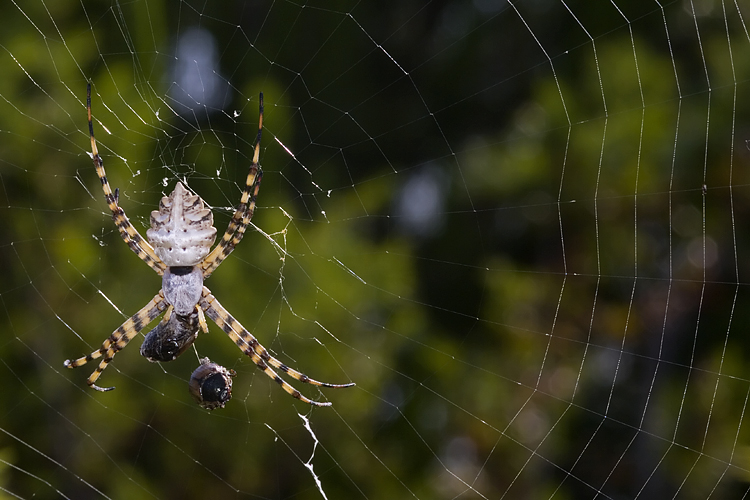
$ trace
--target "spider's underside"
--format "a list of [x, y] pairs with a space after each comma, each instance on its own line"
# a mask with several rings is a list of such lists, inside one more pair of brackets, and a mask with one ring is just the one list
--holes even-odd
[[279, 377], [273, 368], [280, 370], [298, 381], [321, 387], [342, 388], [355, 384], [333, 384], [317, 381], [287, 366], [272, 356], [215, 298], [203, 283], [240, 242], [253, 215], [263, 172], [258, 163], [263, 117], [263, 94], [259, 99], [259, 124], [252, 163], [239, 204], [220, 242], [211, 250], [217, 232], [213, 225], [213, 215], [198, 195], [191, 194], [181, 182], [177, 183], [172, 193], [160, 201], [159, 210], [151, 213], [151, 227], [147, 232], [148, 241], [144, 240], [128, 219], [124, 211], [118, 204], [117, 190], [113, 195], [94, 137], [91, 110], [91, 85], [87, 90], [87, 111], [93, 162], [114, 220], [122, 238], [139, 257], [162, 277], [162, 289], [149, 303], [115, 330], [102, 344], [99, 349], [81, 358], [65, 361], [65, 367], [75, 368], [102, 357], [101, 362], [87, 380], [88, 385], [99, 391], [109, 391], [115, 387], [102, 388], [96, 385], [96, 381], [118, 351], [122, 349], [146, 326], [164, 312], [164, 318], [146, 337], [141, 348], [141, 354], [151, 361], [171, 361], [192, 345], [201, 330], [207, 332], [206, 316], [213, 320], [258, 367], [292, 396], [312, 405], [328, 406], [332, 403], [312, 401]]

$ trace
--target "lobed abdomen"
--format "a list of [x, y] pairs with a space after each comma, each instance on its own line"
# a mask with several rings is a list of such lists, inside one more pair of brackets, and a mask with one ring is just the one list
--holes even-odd
[[163, 197], [159, 204], [159, 210], [151, 212], [151, 227], [147, 232], [147, 238], [153, 247], [156, 254], [167, 266], [172, 267], [193, 266], [201, 262], [209, 253], [216, 237], [216, 229], [213, 225], [213, 216], [211, 211], [204, 206], [204, 202], [199, 196], [191, 194], [179, 181], [173, 191], [168, 197]]

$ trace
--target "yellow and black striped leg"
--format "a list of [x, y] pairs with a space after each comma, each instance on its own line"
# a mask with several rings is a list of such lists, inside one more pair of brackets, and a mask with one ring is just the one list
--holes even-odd
[[91, 87], [90, 83], [87, 87], [87, 106], [88, 120], [93, 162], [101, 182], [107, 204], [112, 213], [113, 219], [122, 238], [136, 255], [160, 275], [164, 273], [166, 266], [156, 255], [152, 247], [138, 232], [127, 217], [123, 209], [118, 205], [117, 192], [113, 193], [107, 179], [102, 160], [99, 154], [93, 130], [91, 106]]
[[114, 357], [117, 352], [121, 350], [146, 326], [168, 307], [161, 290], [147, 305], [126, 321], [119, 327], [104, 341], [99, 349], [86, 356], [73, 360], [66, 360], [63, 365], [68, 368], [75, 368], [84, 365], [90, 361], [104, 356], [99, 365], [87, 380], [87, 384], [96, 390], [104, 392], [114, 389], [114, 387], [103, 388], [96, 385], [95, 383], [101, 374]]
[[240, 203], [232, 218], [222, 239], [202, 263], [204, 279], [210, 275], [233, 250], [243, 237], [245, 231], [253, 216], [262, 177], [262, 170], [259, 165], [259, 150], [262, 132], [263, 116], [263, 94], [261, 93], [259, 99], [259, 126], [254, 151], [253, 161], [246, 179], [246, 184], [241, 197]]
[[290, 395], [306, 403], [317, 406], [330, 406], [331, 402], [316, 402], [305, 397], [296, 389], [283, 380], [269, 365], [287, 374], [291, 377], [301, 382], [321, 387], [338, 388], [352, 387], [355, 383], [343, 384], [333, 384], [318, 381], [310, 378], [306, 375], [291, 368], [271, 356], [252, 334], [245, 329], [215, 298], [205, 286], [199, 305], [207, 316], [215, 322], [235, 343], [244, 353], [251, 357], [252, 361], [268, 376], [280, 385]]

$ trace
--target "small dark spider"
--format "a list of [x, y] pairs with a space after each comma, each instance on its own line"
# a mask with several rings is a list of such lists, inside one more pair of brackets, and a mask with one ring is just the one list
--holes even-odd
[[200, 197], [189, 192], [179, 181], [170, 195], [161, 199], [158, 211], [151, 212], [151, 227], [147, 232], [148, 241], [144, 240], [128, 219], [124, 211], [118, 204], [118, 192], [113, 193], [107, 179], [102, 160], [98, 152], [93, 130], [91, 107], [91, 87], [89, 83], [87, 90], [87, 111], [93, 162], [101, 182], [105, 197], [121, 237], [140, 258], [162, 277], [162, 289], [149, 303], [115, 330], [103, 343], [99, 349], [81, 358], [64, 361], [67, 368], [76, 368], [103, 356], [102, 361], [87, 380], [88, 385], [99, 391], [109, 391], [115, 387], [103, 388], [96, 385], [96, 381], [118, 351], [122, 350], [142, 329], [164, 312], [164, 319], [146, 337], [140, 353], [152, 361], [171, 361], [187, 349], [197, 338], [199, 330], [208, 331], [205, 316], [211, 318], [260, 369], [292, 396], [312, 405], [328, 406], [332, 403], [312, 401], [279, 377], [272, 367], [301, 382], [321, 387], [340, 388], [353, 386], [354, 384], [333, 384], [317, 381], [287, 366], [272, 356], [215, 298], [203, 283], [240, 242], [253, 215], [263, 172], [258, 164], [263, 118], [263, 93], [259, 98], [259, 124], [252, 163], [239, 204], [220, 242], [211, 250], [217, 232], [213, 224], [213, 216]]
[[232, 379], [236, 374], [234, 370], [229, 370], [211, 361], [207, 358], [200, 359], [200, 366], [192, 373], [189, 385], [189, 392], [198, 404], [202, 407], [208, 410], [212, 410], [216, 408], [224, 408], [225, 404], [231, 399]]

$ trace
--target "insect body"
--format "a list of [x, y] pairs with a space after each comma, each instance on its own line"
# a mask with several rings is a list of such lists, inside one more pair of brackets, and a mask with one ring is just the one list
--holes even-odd
[[217, 364], [212, 362], [207, 357], [200, 360], [200, 366], [192, 373], [189, 385], [189, 392], [200, 406], [209, 410], [217, 408], [223, 408], [227, 402], [231, 399], [232, 379], [236, 374], [233, 370], [229, 370]]
[[207, 327], [201, 308], [194, 307], [193, 311], [186, 315], [180, 315], [172, 309], [168, 309], [160, 323], [147, 334], [141, 346], [140, 353], [150, 361], [155, 362], [165, 362], [174, 360], [188, 348], [197, 338], [200, 329], [207, 333]]
[[[102, 388], [95, 383], [118, 351], [122, 349], [146, 326], [164, 312], [164, 319], [147, 335], [140, 353], [151, 361], [171, 361], [187, 349], [196, 339], [200, 330], [208, 332], [205, 315], [212, 319], [259, 368], [292, 396], [312, 405], [327, 406], [332, 403], [312, 401], [279, 377], [274, 368], [301, 382], [321, 387], [342, 388], [355, 384], [333, 384], [316, 381], [289, 367], [275, 358], [220, 304], [203, 283], [240, 242], [253, 215], [263, 172], [258, 164], [263, 118], [263, 94], [259, 99], [259, 124], [253, 159], [238, 206], [223, 236], [217, 245], [212, 249], [217, 232], [213, 224], [213, 215], [199, 196], [191, 193], [181, 182], [177, 183], [172, 193], [160, 201], [159, 209], [151, 213], [151, 227], [147, 232], [148, 241], [144, 240], [128, 219], [118, 202], [117, 190], [113, 195], [94, 137], [91, 110], [91, 88], [89, 84], [87, 95], [88, 121], [93, 161], [115, 223], [122, 238], [140, 258], [162, 277], [162, 288], [147, 305], [117, 328], [102, 344], [99, 349], [81, 358], [65, 361], [65, 367], [75, 368], [102, 357], [101, 362], [87, 380], [88, 385], [99, 391], [107, 391], [115, 388]], [[231, 379], [227, 386], [231, 397]]]

